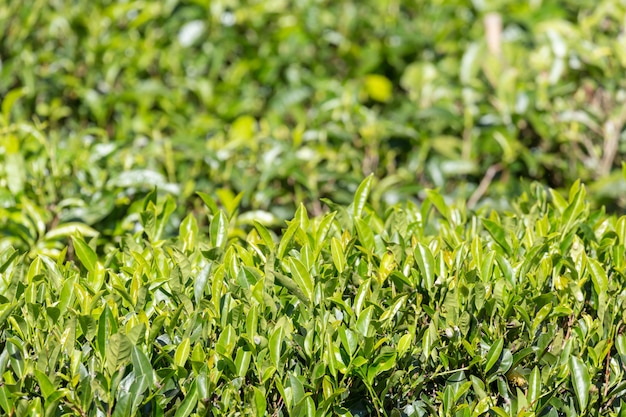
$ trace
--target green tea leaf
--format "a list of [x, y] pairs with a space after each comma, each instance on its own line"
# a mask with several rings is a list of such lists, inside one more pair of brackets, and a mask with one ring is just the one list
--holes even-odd
[[356, 218], [355, 223], [359, 240], [362, 246], [368, 253], [372, 253], [375, 248], [375, 240], [373, 231], [369, 224], [363, 220]]
[[372, 364], [368, 368], [367, 374], [367, 378], [370, 384], [372, 384], [375, 377], [382, 373], [392, 369], [395, 364], [396, 360], [396, 352], [384, 352], [375, 358]]
[[351, 357], [356, 353], [358, 342], [358, 338], [354, 332], [341, 326], [338, 330], [339, 339], [346, 350]]
[[270, 358], [277, 369], [281, 368], [281, 364], [282, 346], [284, 334], [283, 326], [278, 326], [273, 331], [269, 341], [269, 348]]
[[150, 240], [160, 240], [163, 236], [164, 231], [167, 224], [172, 214], [176, 208], [176, 203], [171, 195], [167, 195], [161, 211], [156, 220], [154, 237], [153, 235]]
[[187, 417], [193, 412], [196, 407], [198, 400], [198, 394], [197, 389], [196, 382], [193, 382], [189, 390], [186, 394], [183, 401], [177, 409], [174, 417]]
[[295, 234], [298, 229], [299, 225], [296, 221], [292, 221], [289, 225], [287, 229], [284, 233], [280, 241], [276, 256], [279, 259], [283, 259], [285, 253], [292, 241]]
[[569, 361], [570, 375], [571, 381], [579, 406], [579, 412], [584, 412], [587, 407], [589, 397], [590, 381], [590, 376], [586, 365], [579, 357], [572, 356]]
[[398, 342], [397, 348], [398, 358], [400, 358], [407, 352], [410, 347], [413, 340], [413, 335], [407, 333], [402, 336]]
[[304, 399], [305, 393], [304, 386], [300, 381], [294, 374], [290, 374], [289, 377], [290, 386], [291, 390], [292, 400], [293, 405], [300, 403]]
[[151, 387], [154, 381], [154, 372], [149, 359], [139, 347], [134, 346], [132, 351], [131, 358], [135, 374], [135, 395], [139, 395], [143, 394], [145, 390]]
[[[615, 231], [619, 238], [619, 242], [623, 245], [626, 245], [626, 215], [622, 215], [624, 216], [619, 217], [615, 225]], [[623, 162], [623, 166], [626, 167], [626, 162]]]
[[38, 370], [35, 370], [34, 373], [45, 400], [46, 399], [51, 396], [56, 390], [53, 384], [50, 380], [48, 376], [44, 373]]
[[101, 262], [97, 261], [94, 266], [94, 270], [88, 273], [87, 280], [89, 287], [93, 293], [97, 293], [102, 287], [104, 283], [105, 279], [106, 271], [104, 267]]
[[552, 312], [553, 308], [552, 304], [546, 304], [537, 312], [533, 320], [531, 332], [533, 332], [534, 333], [539, 326], [548, 315]]
[[485, 373], [489, 372], [498, 361], [502, 352], [504, 344], [504, 339], [500, 338], [493, 343], [488, 352], [486, 357], [485, 368]]
[[386, 309], [380, 317], [380, 322], [387, 320], [387, 324], [390, 325], [391, 320], [393, 320], [401, 309], [405, 306], [406, 301], [408, 297], [407, 295], [402, 295], [393, 302], [390, 307]]
[[584, 186], [580, 185], [579, 180], [572, 186], [572, 190], [570, 192], [576, 190], [574, 195], [570, 200], [569, 204], [563, 213], [563, 217], [562, 222], [563, 225], [562, 234], [566, 235], [572, 228], [585, 208], [584, 199], [586, 194]]
[[499, 224], [495, 222], [488, 219], [481, 219], [484, 226], [497, 244], [504, 250], [507, 255], [512, 256], [512, 250], [509, 244], [506, 239], [506, 234], [504, 228]]
[[371, 286], [371, 280], [367, 279], [362, 282], [359, 288], [355, 297], [353, 305], [353, 309], [357, 316], [360, 315], [367, 299], [371, 294], [370, 288]]
[[107, 346], [107, 343], [109, 336], [117, 331], [112, 325], [113, 319], [109, 307], [107, 305], [101, 313], [98, 322], [98, 326], [96, 344], [98, 350], [100, 354], [101, 359], [105, 360], [106, 356], [105, 354]]
[[82, 223], [71, 222], [61, 224], [54, 228], [48, 231], [45, 235], [45, 240], [49, 240], [47, 241], [58, 239], [65, 238], [77, 235], [89, 237], [93, 237], [98, 236], [99, 233], [91, 227]]
[[309, 302], [312, 302], [313, 298], [314, 285], [314, 281], [309, 272], [306, 268], [302, 263], [302, 262], [295, 258], [290, 258], [289, 260], [290, 270], [293, 278], [296, 283], [301, 291], [305, 295]]
[[306, 417], [315, 417], [316, 415], [316, 409], [315, 404], [313, 400], [310, 396], [306, 396], [303, 401], [304, 412], [303, 412]]
[[316, 249], [316, 253], [319, 253], [323, 246], [323, 244], [327, 236], [333, 225], [333, 222], [335, 218], [336, 212], [333, 211], [324, 215], [322, 219], [319, 223], [316, 232], [315, 237]]
[[238, 349], [235, 360], [235, 365], [238, 376], [244, 378], [247, 373], [252, 357], [252, 352], [248, 350], [244, 349]]
[[85, 338], [90, 342], [96, 334], [97, 330], [97, 324], [95, 319], [90, 315], [79, 315], [77, 318], [83, 334]]
[[183, 220], [180, 225], [179, 230], [179, 234], [183, 244], [182, 251], [192, 251], [195, 249], [196, 243], [198, 239], [198, 227], [196, 219], [194, 215], [190, 212]]
[[110, 338], [106, 344], [106, 368], [109, 374], [112, 375], [130, 360], [133, 348], [132, 344], [126, 335], [119, 333], [115, 333]]
[[228, 220], [224, 212], [220, 210], [212, 219], [210, 225], [210, 229], [211, 243], [213, 247], [224, 249], [228, 236]]
[[235, 346], [237, 341], [237, 332], [230, 323], [223, 329], [217, 341], [216, 350], [221, 355], [226, 357], [230, 357]]
[[305, 303], [310, 303], [310, 298], [302, 291], [301, 286], [292, 279], [287, 276], [282, 274], [277, 271], [273, 271], [273, 274], [278, 281], [278, 283], [288, 289], [290, 293], [291, 293], [297, 297]]
[[626, 335], [622, 334], [620, 334], [616, 336], [615, 341], [615, 345], [618, 353], [626, 359]]
[[476, 404], [472, 413], [472, 417], [476, 416], [477, 417], [483, 415], [488, 411], [490, 410], [493, 403], [493, 401], [491, 397], [488, 396], [483, 398]]
[[72, 239], [74, 246], [75, 251], [78, 258], [89, 273], [94, 273], [96, 267], [97, 259], [97, 255], [89, 245], [87, 245], [83, 239], [77, 236], [73, 236]]
[[207, 287], [207, 283], [209, 282], [209, 277], [212, 269], [213, 263], [209, 262], [202, 268], [196, 277], [194, 283], [194, 298], [197, 305], [204, 297], [204, 293]]
[[305, 205], [300, 202], [292, 220], [298, 223], [300, 228], [302, 232], [306, 233], [308, 230], [310, 221], [308, 215]]
[[361, 312], [358, 318], [356, 325], [356, 329], [362, 336], [367, 337], [369, 332], [373, 313], [373, 306], [368, 306]]
[[435, 263], [433, 255], [429, 248], [421, 243], [418, 242], [414, 252], [414, 257], [418, 264], [419, 269], [421, 273], [422, 279], [422, 286], [428, 290], [430, 290], [434, 286], [435, 278], [434, 272], [435, 268]]
[[437, 209], [444, 217], [448, 221], [450, 221], [450, 211], [449, 207], [441, 195], [437, 191], [431, 190], [426, 190], [427, 198]]
[[333, 263], [339, 274], [343, 272], [345, 264], [345, 258], [343, 250], [340, 241], [334, 237], [331, 240], [331, 251]]
[[256, 417], [261, 417], [265, 416], [265, 414], [267, 407], [267, 401], [264, 394], [261, 390], [256, 387], [252, 387], [253, 391], [253, 395], [254, 401], [253, 400], [254, 409]]
[[541, 395], [541, 374], [539, 369], [536, 365], [531, 372], [528, 383], [528, 401], [532, 404], [536, 404], [538, 400]]
[[371, 173], [367, 178], [363, 180], [357, 189], [353, 201], [353, 219], [360, 219], [362, 215], [363, 211], [368, 199], [374, 177]]
[[392, 252], [388, 251], [383, 255], [380, 263], [378, 277], [381, 284], [385, 282], [388, 277], [396, 268], [396, 264], [395, 257]]
[[2, 385], [0, 388], [0, 406], [7, 415], [12, 415], [14, 408], [14, 401], [10, 392], [6, 385]]
[[177, 348], [174, 357], [174, 365], [181, 368], [184, 367], [189, 357], [191, 350], [191, 344], [189, 338], [184, 338]]
[[219, 212], [220, 211], [213, 197], [212, 198], [209, 194], [202, 192], [196, 192], [196, 193], [203, 201], [210, 211], [213, 216], [216, 216]]
[[130, 392], [122, 391], [118, 391], [118, 393], [113, 411], [112, 417], [128, 417], [132, 416], [132, 400]]
[[262, 224], [255, 220], [253, 223], [255, 228], [259, 234], [265, 244], [270, 250], [274, 250], [275, 246], [275, 244], [268, 230]]
[[606, 293], [608, 289], [608, 279], [607, 274], [604, 268], [601, 263], [597, 259], [589, 258], [583, 251], [583, 257], [585, 261], [592, 280], [593, 285], [594, 289], [599, 296]]

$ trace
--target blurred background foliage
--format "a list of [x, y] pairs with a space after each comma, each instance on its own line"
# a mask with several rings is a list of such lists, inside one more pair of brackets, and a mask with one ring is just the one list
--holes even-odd
[[612, 211], [626, 209], [626, 183], [618, 169], [626, 151], [626, 78], [626, 4], [612, 0], [512, 1], [310, 0], [136, 1], [4, 0], [0, 2], [0, 210], [2, 231], [12, 237], [2, 242], [54, 252], [64, 247], [59, 242], [78, 228], [88, 236], [97, 230], [106, 238], [118, 236], [137, 225], [141, 198], [155, 186], [179, 203], [170, 229], [175, 231], [185, 212], [206, 210], [196, 191], [202, 191], [224, 206], [232, 206], [271, 227], [279, 227], [302, 200], [314, 215], [323, 211], [323, 198], [347, 205], [362, 178], [372, 172], [380, 179], [372, 191], [375, 209], [400, 200], [422, 200], [425, 187], [438, 188], [451, 200], [468, 200], [470, 207], [485, 205], [502, 209], [533, 180], [565, 190], [578, 178], [589, 184], [590, 198]]

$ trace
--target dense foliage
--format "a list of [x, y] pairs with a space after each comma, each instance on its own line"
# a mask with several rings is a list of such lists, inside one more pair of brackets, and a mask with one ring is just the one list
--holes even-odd
[[[90, 225], [109, 214], [116, 220], [125, 207], [118, 192], [155, 185], [175, 187], [180, 208], [198, 203], [194, 191], [215, 192], [222, 187], [242, 196], [242, 210], [264, 210], [278, 225], [292, 215], [301, 200], [312, 213], [321, 214], [320, 196], [347, 204], [361, 180], [372, 172], [385, 181], [380, 190], [388, 203], [413, 197], [425, 187], [437, 187], [461, 199], [507, 208], [509, 197], [521, 194], [520, 179], [536, 179], [566, 189], [578, 178], [590, 184], [593, 201], [624, 208], [625, 182], [611, 170], [624, 158], [625, 38], [622, 32], [626, 6], [613, 0], [511, 1], [358, 1], [302, 0], [181, 2], [33, 0], [26, 2], [0, 1], [0, 93], [4, 126], [2, 158], [9, 164], [32, 159], [25, 172], [0, 173], [0, 178], [19, 175], [10, 188], [12, 194], [36, 195], [42, 208], [66, 200], [87, 203], [79, 218]], [[488, 53], [483, 18], [493, 10], [501, 12], [503, 27], [499, 56]], [[484, 193], [476, 187], [484, 178], [497, 180]]]
[[142, 1], [0, 0], [0, 411], [11, 416], [251, 415], [296, 416], [626, 416], [626, 339], [625, 330], [626, 273], [626, 168], [618, 169], [626, 154], [625, 5], [614, 1], [543, 1], [287, 0]]
[[241, 228], [235, 211], [222, 211], [208, 198], [210, 224], [205, 231], [191, 213], [180, 225], [178, 238], [164, 238], [163, 230], [173, 209], [171, 200], [151, 193], [145, 198], [138, 232], [129, 234], [101, 258], [95, 243], [74, 235], [71, 247], [55, 260], [42, 254], [30, 259], [10, 249], [2, 252], [0, 291], [2, 336], [0, 406], [7, 414], [36, 415], [166, 415], [337, 415], [477, 416], [486, 413], [499, 416], [623, 415], [626, 409], [626, 338], [624, 330], [626, 263], [626, 219], [588, 210], [584, 188], [576, 183], [567, 199], [536, 186], [513, 203], [514, 211], [503, 215], [483, 210], [475, 214], [446, 204], [440, 195], [430, 191], [424, 205], [397, 205], [380, 216], [366, 202], [373, 180], [371, 176], [361, 184], [352, 205], [312, 219], [301, 205], [280, 238], [256, 221], [252, 229]]

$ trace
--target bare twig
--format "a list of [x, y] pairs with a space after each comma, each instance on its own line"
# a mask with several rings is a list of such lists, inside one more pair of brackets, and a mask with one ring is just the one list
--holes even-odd
[[563, 340], [561, 348], [563, 348], [565, 345], [565, 341], [569, 340], [570, 335], [571, 331], [571, 328], [574, 322], [575, 318], [574, 314], [571, 314], [568, 320], [567, 327], [567, 329], [565, 337]]
[[485, 175], [474, 192], [469, 199], [467, 205], [468, 208], [473, 208], [486, 192], [493, 179], [498, 172], [502, 170], [500, 162], [489, 167], [486, 172]]
[[496, 13], [490, 13], [485, 16], [484, 20], [486, 41], [488, 50], [491, 54], [496, 56], [500, 56], [501, 52], [502, 34], [502, 18], [500, 14]]
[[613, 164], [618, 148], [619, 138], [624, 122], [620, 120], [615, 121], [611, 119], [604, 124], [603, 129], [604, 142], [602, 160], [599, 167], [598, 176], [601, 177], [609, 173]]
[[[610, 375], [610, 366], [611, 352], [610, 347], [606, 358], [605, 377], [604, 390], [603, 394], [603, 398], [606, 398], [608, 394], [609, 389]], [[611, 343], [609, 340], [609, 345], [611, 345]]]

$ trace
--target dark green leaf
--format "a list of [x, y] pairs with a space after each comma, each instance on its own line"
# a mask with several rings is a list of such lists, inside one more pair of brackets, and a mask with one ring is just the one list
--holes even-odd
[[588, 406], [590, 384], [591, 384], [589, 372], [585, 363], [579, 357], [572, 356], [569, 361], [571, 383], [574, 389], [579, 408], [579, 412], [584, 412]]
[[487, 354], [485, 364], [485, 373], [489, 372], [498, 361], [502, 352], [504, 344], [504, 340], [501, 338], [495, 341], [491, 346]]
[[198, 396], [196, 384], [194, 381], [189, 389], [189, 390], [184, 397], [184, 399], [180, 405], [176, 410], [175, 417], [188, 417], [193, 411], [196, 407], [198, 400]]

